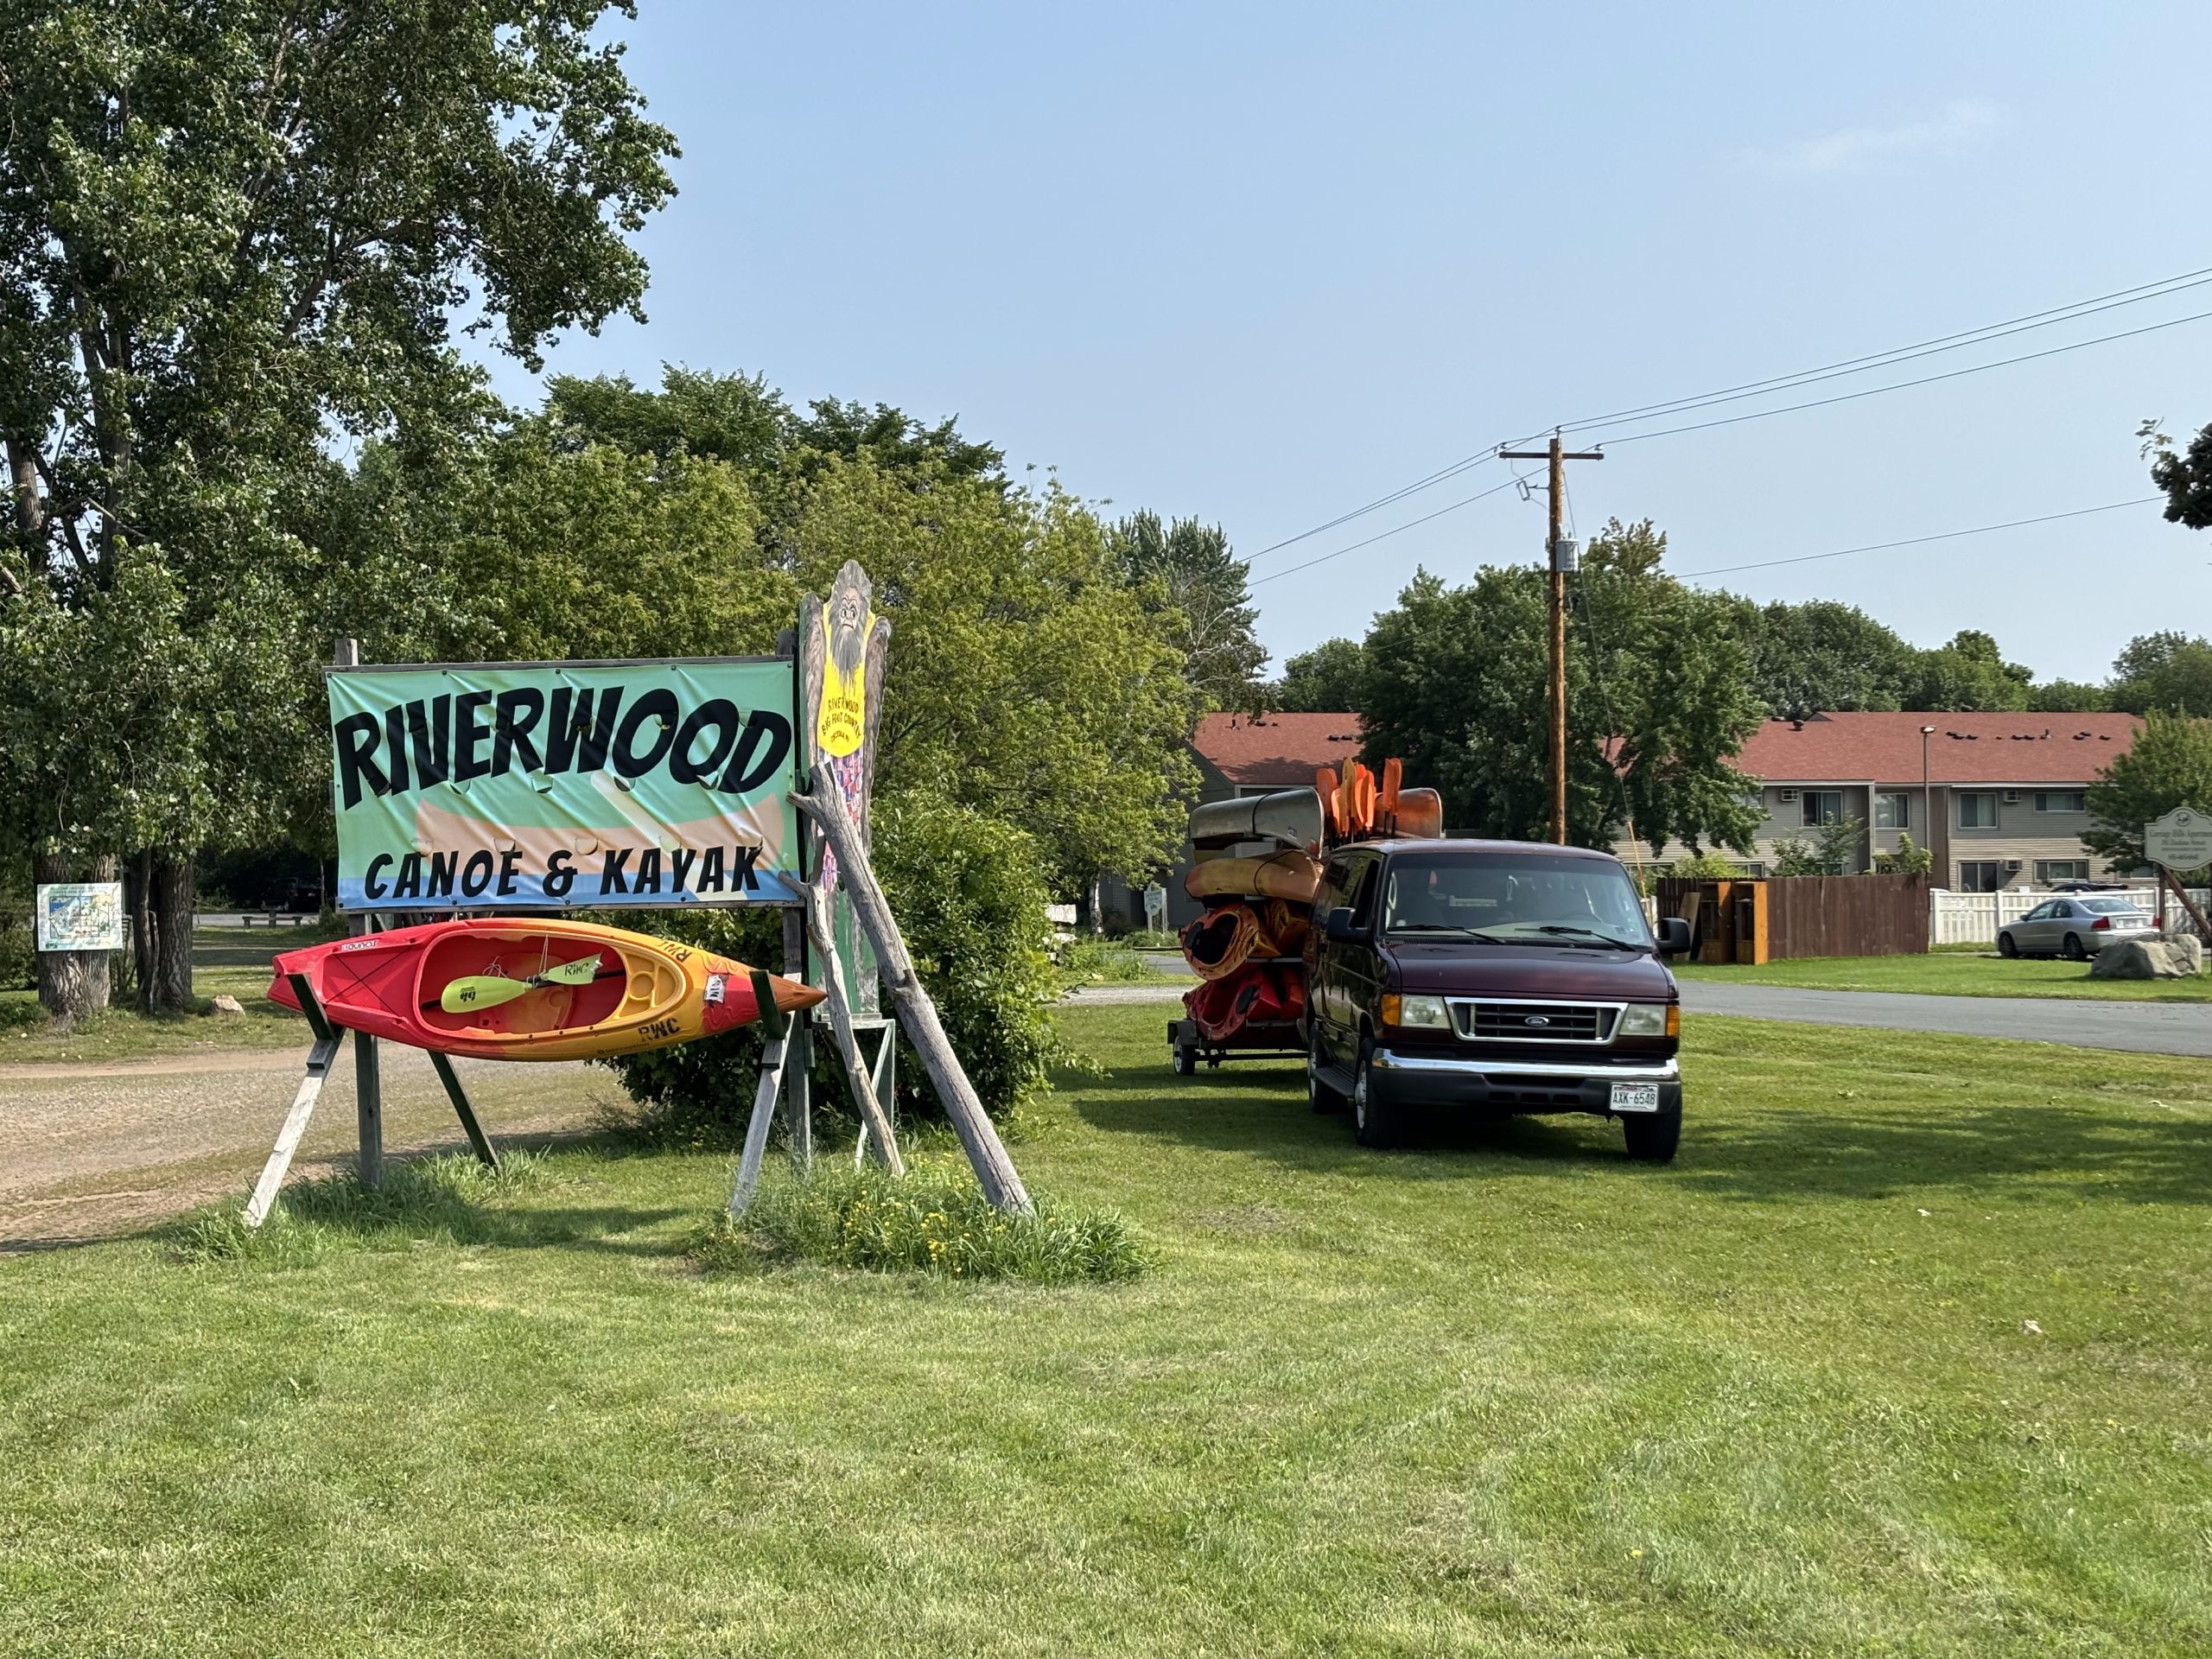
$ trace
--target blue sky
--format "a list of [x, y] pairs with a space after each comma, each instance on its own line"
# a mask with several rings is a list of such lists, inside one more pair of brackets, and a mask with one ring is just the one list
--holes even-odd
[[[1089, 498], [1219, 521], [1249, 554], [1491, 445], [1558, 423], [1881, 351], [2212, 265], [2200, 188], [2212, 112], [2202, 88], [2212, 10], [2189, 6], [1478, 6], [751, 7], [646, 0], [627, 35], [631, 73], [683, 144], [678, 198], [641, 238], [654, 274], [648, 321], [563, 341], [550, 369], [656, 378], [661, 361], [764, 372], [796, 400], [830, 394], [945, 416]], [[1611, 515], [1656, 519], [1685, 574], [2061, 512], [2149, 494], [2133, 430], [2155, 415], [2179, 436], [2212, 419], [2212, 320], [1941, 385], [1630, 446], [1573, 475], [1573, 515], [1584, 534]], [[1758, 599], [1831, 596], [1859, 604], [1923, 645], [1980, 626], [2041, 674], [2101, 678], [2120, 644], [2150, 627], [2212, 631], [2212, 542], [2140, 508], [1950, 543], [1715, 578]], [[1538, 555], [1543, 505], [1509, 490], [1326, 563], [1257, 586], [1263, 638], [1280, 658], [1363, 624], [1421, 564], [1452, 575]], [[1804, 395], [1906, 378], [2212, 308], [2211, 286]], [[1255, 563], [1261, 578], [1430, 512], [1503, 477], [1495, 464]], [[507, 365], [500, 390], [526, 398], [531, 379]]]

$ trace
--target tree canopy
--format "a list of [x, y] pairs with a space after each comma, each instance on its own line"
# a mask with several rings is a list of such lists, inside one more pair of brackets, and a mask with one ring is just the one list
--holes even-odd
[[1360, 642], [1338, 637], [1286, 660], [1282, 677], [1268, 689], [1273, 705], [1287, 712], [1326, 712], [1357, 711], [1363, 707], [1364, 651]]
[[[1615, 524], [1592, 539], [1582, 575], [1569, 665], [1569, 840], [1601, 846], [1630, 831], [1657, 850], [1671, 839], [1749, 849], [1760, 814], [1746, 801], [1754, 784], [1732, 760], [1765, 715], [1750, 684], [1749, 652], [1724, 622], [1729, 600], [1684, 586], [1657, 571], [1665, 541], [1650, 526]], [[1451, 826], [1476, 835], [1541, 840], [1548, 836], [1546, 578], [1533, 569], [1490, 567], [1459, 588], [1423, 572], [1377, 620], [1366, 642], [1363, 713], [1369, 760], [1402, 756], [1410, 782], [1442, 789]]]
[[1128, 582], [1140, 592], [1147, 611], [1161, 617], [1185, 658], [1186, 676], [1209, 709], [1248, 709], [1256, 707], [1262, 696], [1259, 677], [1269, 654], [1255, 638], [1256, 611], [1250, 602], [1246, 567], [1234, 556], [1224, 530], [1192, 518], [1165, 522], [1155, 512], [1142, 511], [1119, 520], [1110, 531], [1109, 546]]
[[2094, 823], [2082, 837], [2084, 843], [2120, 868], [2134, 868], [2145, 862], [2143, 826], [2182, 804], [2212, 812], [2212, 720], [2152, 711], [2127, 753], [2115, 758], [2087, 791], [2087, 805]]

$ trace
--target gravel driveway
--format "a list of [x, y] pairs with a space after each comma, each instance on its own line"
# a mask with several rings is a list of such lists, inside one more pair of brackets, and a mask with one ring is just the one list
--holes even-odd
[[[303, 1070], [303, 1052], [219, 1053], [105, 1065], [47, 1064], [0, 1066], [0, 1254], [112, 1236], [221, 1196], [244, 1197], [269, 1151]], [[611, 1073], [577, 1064], [505, 1065], [460, 1061], [459, 1066], [480, 1118], [493, 1139], [574, 1132], [591, 1126], [601, 1106], [623, 1098]], [[387, 1042], [382, 1051], [386, 1152], [395, 1154], [466, 1147], [456, 1121], [424, 1053]], [[323, 1172], [350, 1159], [356, 1141], [353, 1058], [341, 1052], [294, 1166], [294, 1178]]]

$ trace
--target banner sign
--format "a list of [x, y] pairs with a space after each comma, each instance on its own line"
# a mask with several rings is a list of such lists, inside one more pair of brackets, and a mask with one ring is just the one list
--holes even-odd
[[499, 664], [333, 670], [327, 674], [341, 910], [575, 907], [795, 903], [799, 840], [787, 796], [794, 786], [793, 664], [785, 658], [699, 658], [630, 663]]
[[120, 882], [38, 885], [35, 893], [35, 949], [41, 952], [120, 950], [125, 947], [123, 887]]

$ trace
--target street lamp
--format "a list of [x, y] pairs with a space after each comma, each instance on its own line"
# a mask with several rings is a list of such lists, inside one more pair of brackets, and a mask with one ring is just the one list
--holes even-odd
[[1935, 842], [1932, 808], [1932, 791], [1929, 776], [1929, 743], [1936, 728], [1931, 725], [1923, 725], [1921, 728], [1923, 753], [1923, 836], [1932, 857]]

